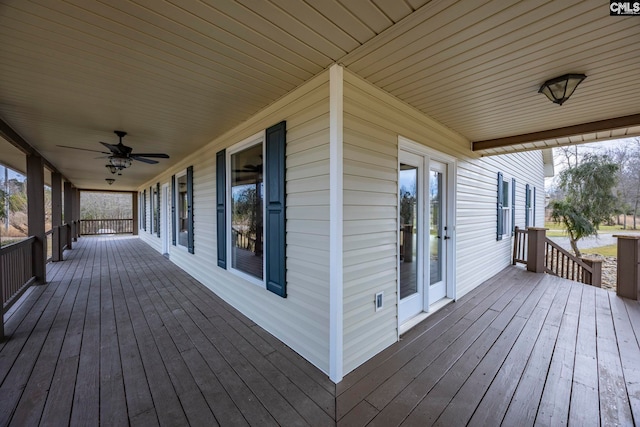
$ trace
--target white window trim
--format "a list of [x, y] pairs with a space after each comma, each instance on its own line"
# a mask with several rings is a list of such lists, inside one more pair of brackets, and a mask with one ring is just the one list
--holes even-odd
[[180, 199], [179, 190], [179, 186], [178, 182], [180, 178], [187, 175], [186, 168], [175, 174], [175, 183], [176, 187], [175, 196], [175, 201], [174, 201], [176, 209], [175, 208], [176, 222], [174, 231], [176, 238], [176, 246], [171, 245], [172, 247], [185, 252], [188, 253], [188, 243], [184, 246], [180, 244], [180, 226], [179, 205]]
[[[266, 168], [265, 140], [266, 141], [265, 129], [235, 144], [227, 149], [225, 159], [226, 181], [225, 197], [226, 213], [226, 221], [225, 230], [227, 234], [226, 245], [227, 270], [233, 274], [263, 289], [266, 289], [266, 257], [263, 255], [263, 278], [261, 279], [234, 268], [232, 264], [232, 216], [231, 189], [232, 183], [231, 156], [243, 150], [262, 143], [263, 169], [263, 177], [265, 176]], [[266, 218], [266, 207], [263, 202], [262, 216], [263, 236], [265, 236], [266, 231], [264, 218]], [[268, 248], [266, 243], [263, 238], [263, 254], [267, 252]]]

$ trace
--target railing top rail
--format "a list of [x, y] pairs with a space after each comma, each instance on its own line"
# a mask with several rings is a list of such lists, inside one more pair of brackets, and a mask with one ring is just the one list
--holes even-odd
[[547, 245], [551, 246], [558, 251], [573, 261], [588, 272], [592, 274], [592, 268], [580, 259], [563, 248], [551, 240], [547, 237], [545, 237], [545, 241]]
[[21, 241], [10, 244], [1, 248], [0, 249], [0, 256], [4, 255], [11, 252], [18, 250], [20, 250], [22, 247], [31, 245], [35, 240], [35, 236], [30, 236]]
[[58, 228], [56, 227], [55, 227], [51, 229], [46, 232], [45, 231], [45, 236], [47, 236], [53, 234], [54, 230], [54, 228]]
[[102, 218], [98, 219], [82, 219], [79, 221], [131, 221], [134, 219], [132, 218]]

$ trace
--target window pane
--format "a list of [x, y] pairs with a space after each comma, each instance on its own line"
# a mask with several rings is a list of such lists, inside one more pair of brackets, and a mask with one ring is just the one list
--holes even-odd
[[418, 217], [418, 168], [412, 165], [400, 164], [400, 170], [400, 264], [400, 298], [402, 299], [410, 296], [418, 292], [418, 255], [417, 248], [418, 236], [421, 231], [418, 227], [420, 223]]
[[510, 205], [509, 200], [511, 195], [509, 191], [509, 185], [508, 181], [503, 181], [503, 208], [509, 207]]
[[262, 143], [231, 155], [231, 267], [263, 280], [263, 196], [264, 190], [263, 177]]
[[187, 220], [188, 222], [187, 213], [187, 179], [186, 174], [177, 178], [177, 192], [178, 198], [177, 202], [178, 214], [178, 225], [177, 223], [178, 231], [178, 244], [186, 247], [188, 243], [188, 237]]

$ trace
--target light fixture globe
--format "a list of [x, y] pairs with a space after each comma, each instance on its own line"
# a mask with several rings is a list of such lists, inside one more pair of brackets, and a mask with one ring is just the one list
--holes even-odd
[[565, 75], [545, 81], [540, 88], [538, 92], [546, 95], [548, 99], [557, 104], [562, 105], [572, 95], [576, 88], [587, 76], [583, 74], [565, 74]]
[[119, 170], [115, 166], [111, 164], [108, 164], [104, 166], [109, 170], [110, 173], [114, 174]]
[[111, 156], [110, 158], [109, 156], [109, 161], [113, 166], [119, 170], [121, 170], [131, 166], [132, 162], [131, 158], [116, 156]]

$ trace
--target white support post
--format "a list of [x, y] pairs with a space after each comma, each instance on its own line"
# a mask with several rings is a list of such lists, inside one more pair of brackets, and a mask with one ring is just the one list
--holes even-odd
[[336, 383], [341, 381], [343, 377], [343, 69], [341, 65], [335, 64], [330, 69], [330, 98], [329, 102], [330, 116], [330, 243], [330, 323], [329, 327], [330, 349], [329, 378]]

